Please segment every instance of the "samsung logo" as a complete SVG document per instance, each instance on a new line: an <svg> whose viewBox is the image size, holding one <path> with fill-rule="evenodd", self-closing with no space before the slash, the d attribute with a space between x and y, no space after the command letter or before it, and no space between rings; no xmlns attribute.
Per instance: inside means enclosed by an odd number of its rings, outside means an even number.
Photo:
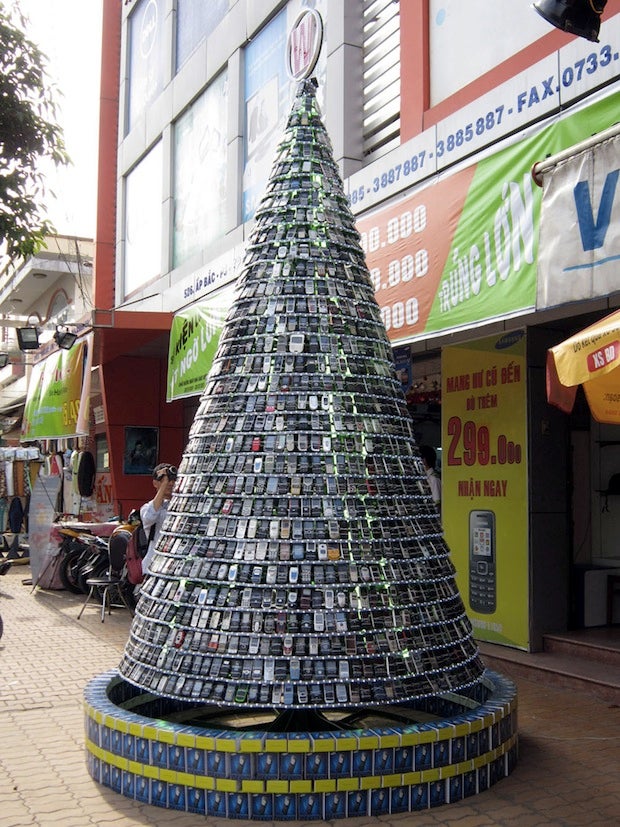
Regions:
<svg viewBox="0 0 620 827"><path fill-rule="evenodd" d="M509 333L505 335L498 340L495 345L495 349L499 350L506 349L512 346L518 342L522 339L524 335L524 331L520 330Z"/></svg>

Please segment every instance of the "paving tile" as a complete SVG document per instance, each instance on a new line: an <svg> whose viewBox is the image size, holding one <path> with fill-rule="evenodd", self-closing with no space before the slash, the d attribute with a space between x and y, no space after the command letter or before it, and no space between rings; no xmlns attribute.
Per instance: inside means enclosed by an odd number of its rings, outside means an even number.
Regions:
<svg viewBox="0 0 620 827"><path fill-rule="evenodd" d="M91 678L116 667L120 660L131 622L127 612L117 611L101 625L95 611L77 621L81 598L64 592L34 592L20 582L26 576L15 568L2 578L2 612L5 630L0 646L2 665L0 680L0 820L1 827L103 827L199 827L248 827L248 821L215 819L158 808L124 798L94 782L87 773L84 746L83 690ZM331 827L401 827L456 824L460 827L585 827L617 824L620 810L620 709L586 695L517 678L519 694L520 758L513 774L479 796L428 811L330 822ZM26 647L21 630L27 617L29 634ZM305 822L310 827L325 822Z"/></svg>

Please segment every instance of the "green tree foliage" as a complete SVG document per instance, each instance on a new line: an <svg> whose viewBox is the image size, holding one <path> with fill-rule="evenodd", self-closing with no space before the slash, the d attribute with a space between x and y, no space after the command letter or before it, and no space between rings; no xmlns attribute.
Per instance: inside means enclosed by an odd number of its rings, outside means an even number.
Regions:
<svg viewBox="0 0 620 827"><path fill-rule="evenodd" d="M45 192L44 177L38 168L41 159L48 158L58 165L69 163L64 143L62 129L56 124L56 110L46 72L46 58L36 45L26 37L27 21L14 0L9 0L8 4L0 0L0 241L4 255L28 257L38 250L44 237L55 231L45 214L43 199Z"/></svg>

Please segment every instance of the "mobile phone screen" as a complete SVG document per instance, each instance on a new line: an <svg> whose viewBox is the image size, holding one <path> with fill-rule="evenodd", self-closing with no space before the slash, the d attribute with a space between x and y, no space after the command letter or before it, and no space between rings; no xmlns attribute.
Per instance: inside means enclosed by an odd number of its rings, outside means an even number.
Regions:
<svg viewBox="0 0 620 827"><path fill-rule="evenodd" d="M495 551L496 539L495 514L491 511L476 510L469 513L469 535L470 539L469 556L469 602L472 610L487 614L495 612L497 605Z"/></svg>

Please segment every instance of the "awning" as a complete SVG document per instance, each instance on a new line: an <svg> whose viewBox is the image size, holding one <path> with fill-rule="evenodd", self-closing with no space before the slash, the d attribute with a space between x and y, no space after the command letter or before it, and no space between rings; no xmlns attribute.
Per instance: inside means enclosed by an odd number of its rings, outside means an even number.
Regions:
<svg viewBox="0 0 620 827"><path fill-rule="evenodd" d="M547 351L546 380L548 401L568 414L572 411L578 386L582 384L593 418L601 423L620 424L620 309L588 327Z"/></svg>
<svg viewBox="0 0 620 827"><path fill-rule="evenodd" d="M534 181L538 186L542 187L544 182L544 176L551 172L557 165L567 160L571 160L579 153L595 148L603 142L620 135L620 124L617 123L609 128L593 135L581 142L546 158L545 160L535 163L532 168L532 176Z"/></svg>
<svg viewBox="0 0 620 827"><path fill-rule="evenodd" d="M537 310L608 296L619 291L618 266L620 259L620 196L618 160L620 153L620 125L616 125L575 146L534 165L532 173L535 181L543 186L537 261Z"/></svg>
<svg viewBox="0 0 620 827"><path fill-rule="evenodd" d="M20 430L23 411L23 405L18 407L10 414L0 414L0 434L5 441L13 440L18 440L20 436Z"/></svg>
<svg viewBox="0 0 620 827"><path fill-rule="evenodd" d="M131 356L142 356L158 358L165 358L168 348L169 333L173 317L172 312L154 311L134 311L113 309L108 311L97 309L93 312L93 326L95 333L93 364L105 365L120 357Z"/></svg>
<svg viewBox="0 0 620 827"><path fill-rule="evenodd" d="M29 383L22 423L21 442L43 439L53 439L89 435L89 403L93 342L92 332L76 342L70 350L58 350L33 367Z"/></svg>
<svg viewBox="0 0 620 827"><path fill-rule="evenodd" d="M15 381L2 387L0 394L0 415L11 415L17 410L23 407L26 399L28 386L28 377L25 375L20 377Z"/></svg>

